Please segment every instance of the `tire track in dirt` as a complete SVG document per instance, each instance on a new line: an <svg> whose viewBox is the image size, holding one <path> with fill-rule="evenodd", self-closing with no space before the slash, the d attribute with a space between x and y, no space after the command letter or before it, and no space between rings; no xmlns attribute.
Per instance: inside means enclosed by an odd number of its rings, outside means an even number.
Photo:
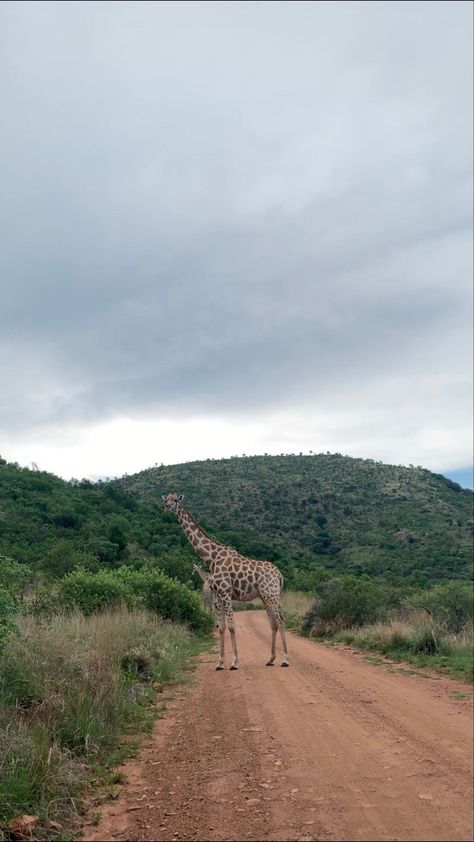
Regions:
<svg viewBox="0 0 474 842"><path fill-rule="evenodd" d="M124 768L128 781L118 801L105 806L98 828L85 828L85 840L309 840L471 840L473 835L472 797L472 690L445 678L400 674L369 663L353 650L326 647L290 634L290 670L264 667L269 647L269 627L265 612L246 612L235 615L241 663L238 672L214 672L214 657L202 656L197 670L197 684L171 701L166 718L157 722L153 736L144 747L139 761L128 762ZM455 700L452 693L461 687L465 699Z"/></svg>

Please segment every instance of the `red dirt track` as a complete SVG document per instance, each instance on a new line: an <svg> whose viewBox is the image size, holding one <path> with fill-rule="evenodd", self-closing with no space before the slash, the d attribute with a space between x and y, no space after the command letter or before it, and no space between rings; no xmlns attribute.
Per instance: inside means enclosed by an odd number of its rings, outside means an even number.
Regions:
<svg viewBox="0 0 474 842"><path fill-rule="evenodd" d="M104 806L99 826L84 828L85 840L308 840L473 840L472 786L473 725L471 687L440 676L423 677L400 672L400 666L374 665L352 650L323 646L289 633L290 669L265 666L270 644L270 627L264 612L247 611L235 615L240 661L239 671L214 672L215 655L202 655L196 674L196 685L178 692L142 750L141 756L124 767L128 782L122 789L119 799ZM226 632L226 655L230 665L230 642Z"/></svg>

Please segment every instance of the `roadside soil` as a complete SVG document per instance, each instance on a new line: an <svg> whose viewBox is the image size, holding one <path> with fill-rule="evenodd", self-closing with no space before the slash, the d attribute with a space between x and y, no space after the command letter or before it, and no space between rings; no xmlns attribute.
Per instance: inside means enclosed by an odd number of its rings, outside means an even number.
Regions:
<svg viewBox="0 0 474 842"><path fill-rule="evenodd" d="M201 655L191 689L175 688L164 718L157 721L153 735L145 742L139 758L122 766L127 779L117 800L104 805L99 825L83 827L85 842L100 840L306 840L473 840L472 770L473 748L472 687L435 674L412 674L401 665L368 663L366 654L348 648L324 646L289 633L290 669L265 666L270 644L270 628L264 611L236 613L236 626L240 660L239 671L214 671L216 655ZM226 654L230 664L230 642L226 632Z"/></svg>

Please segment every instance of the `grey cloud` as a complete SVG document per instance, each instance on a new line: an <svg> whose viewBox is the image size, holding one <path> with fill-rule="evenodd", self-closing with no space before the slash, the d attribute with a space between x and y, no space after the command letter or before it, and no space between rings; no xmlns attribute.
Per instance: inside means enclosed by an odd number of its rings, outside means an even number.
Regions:
<svg viewBox="0 0 474 842"><path fill-rule="evenodd" d="M4 130L2 145L2 302L0 346L3 356L1 424L5 430L69 421L88 421L123 412L244 414L314 397L331 405L343 393L348 401L405 372L467 378L463 361L470 349L472 74L471 6L460 3L332 3L37 3L4 3L0 68ZM457 401L466 406L469 397L460 387Z"/></svg>

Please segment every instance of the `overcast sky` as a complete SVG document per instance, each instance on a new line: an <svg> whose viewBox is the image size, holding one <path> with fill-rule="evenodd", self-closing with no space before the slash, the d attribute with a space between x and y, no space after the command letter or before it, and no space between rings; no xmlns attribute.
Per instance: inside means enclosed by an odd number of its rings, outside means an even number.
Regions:
<svg viewBox="0 0 474 842"><path fill-rule="evenodd" d="M472 464L472 4L468 2L35 2L0 3L0 454L68 477L119 475L155 464L244 453L333 451L448 472Z"/></svg>

